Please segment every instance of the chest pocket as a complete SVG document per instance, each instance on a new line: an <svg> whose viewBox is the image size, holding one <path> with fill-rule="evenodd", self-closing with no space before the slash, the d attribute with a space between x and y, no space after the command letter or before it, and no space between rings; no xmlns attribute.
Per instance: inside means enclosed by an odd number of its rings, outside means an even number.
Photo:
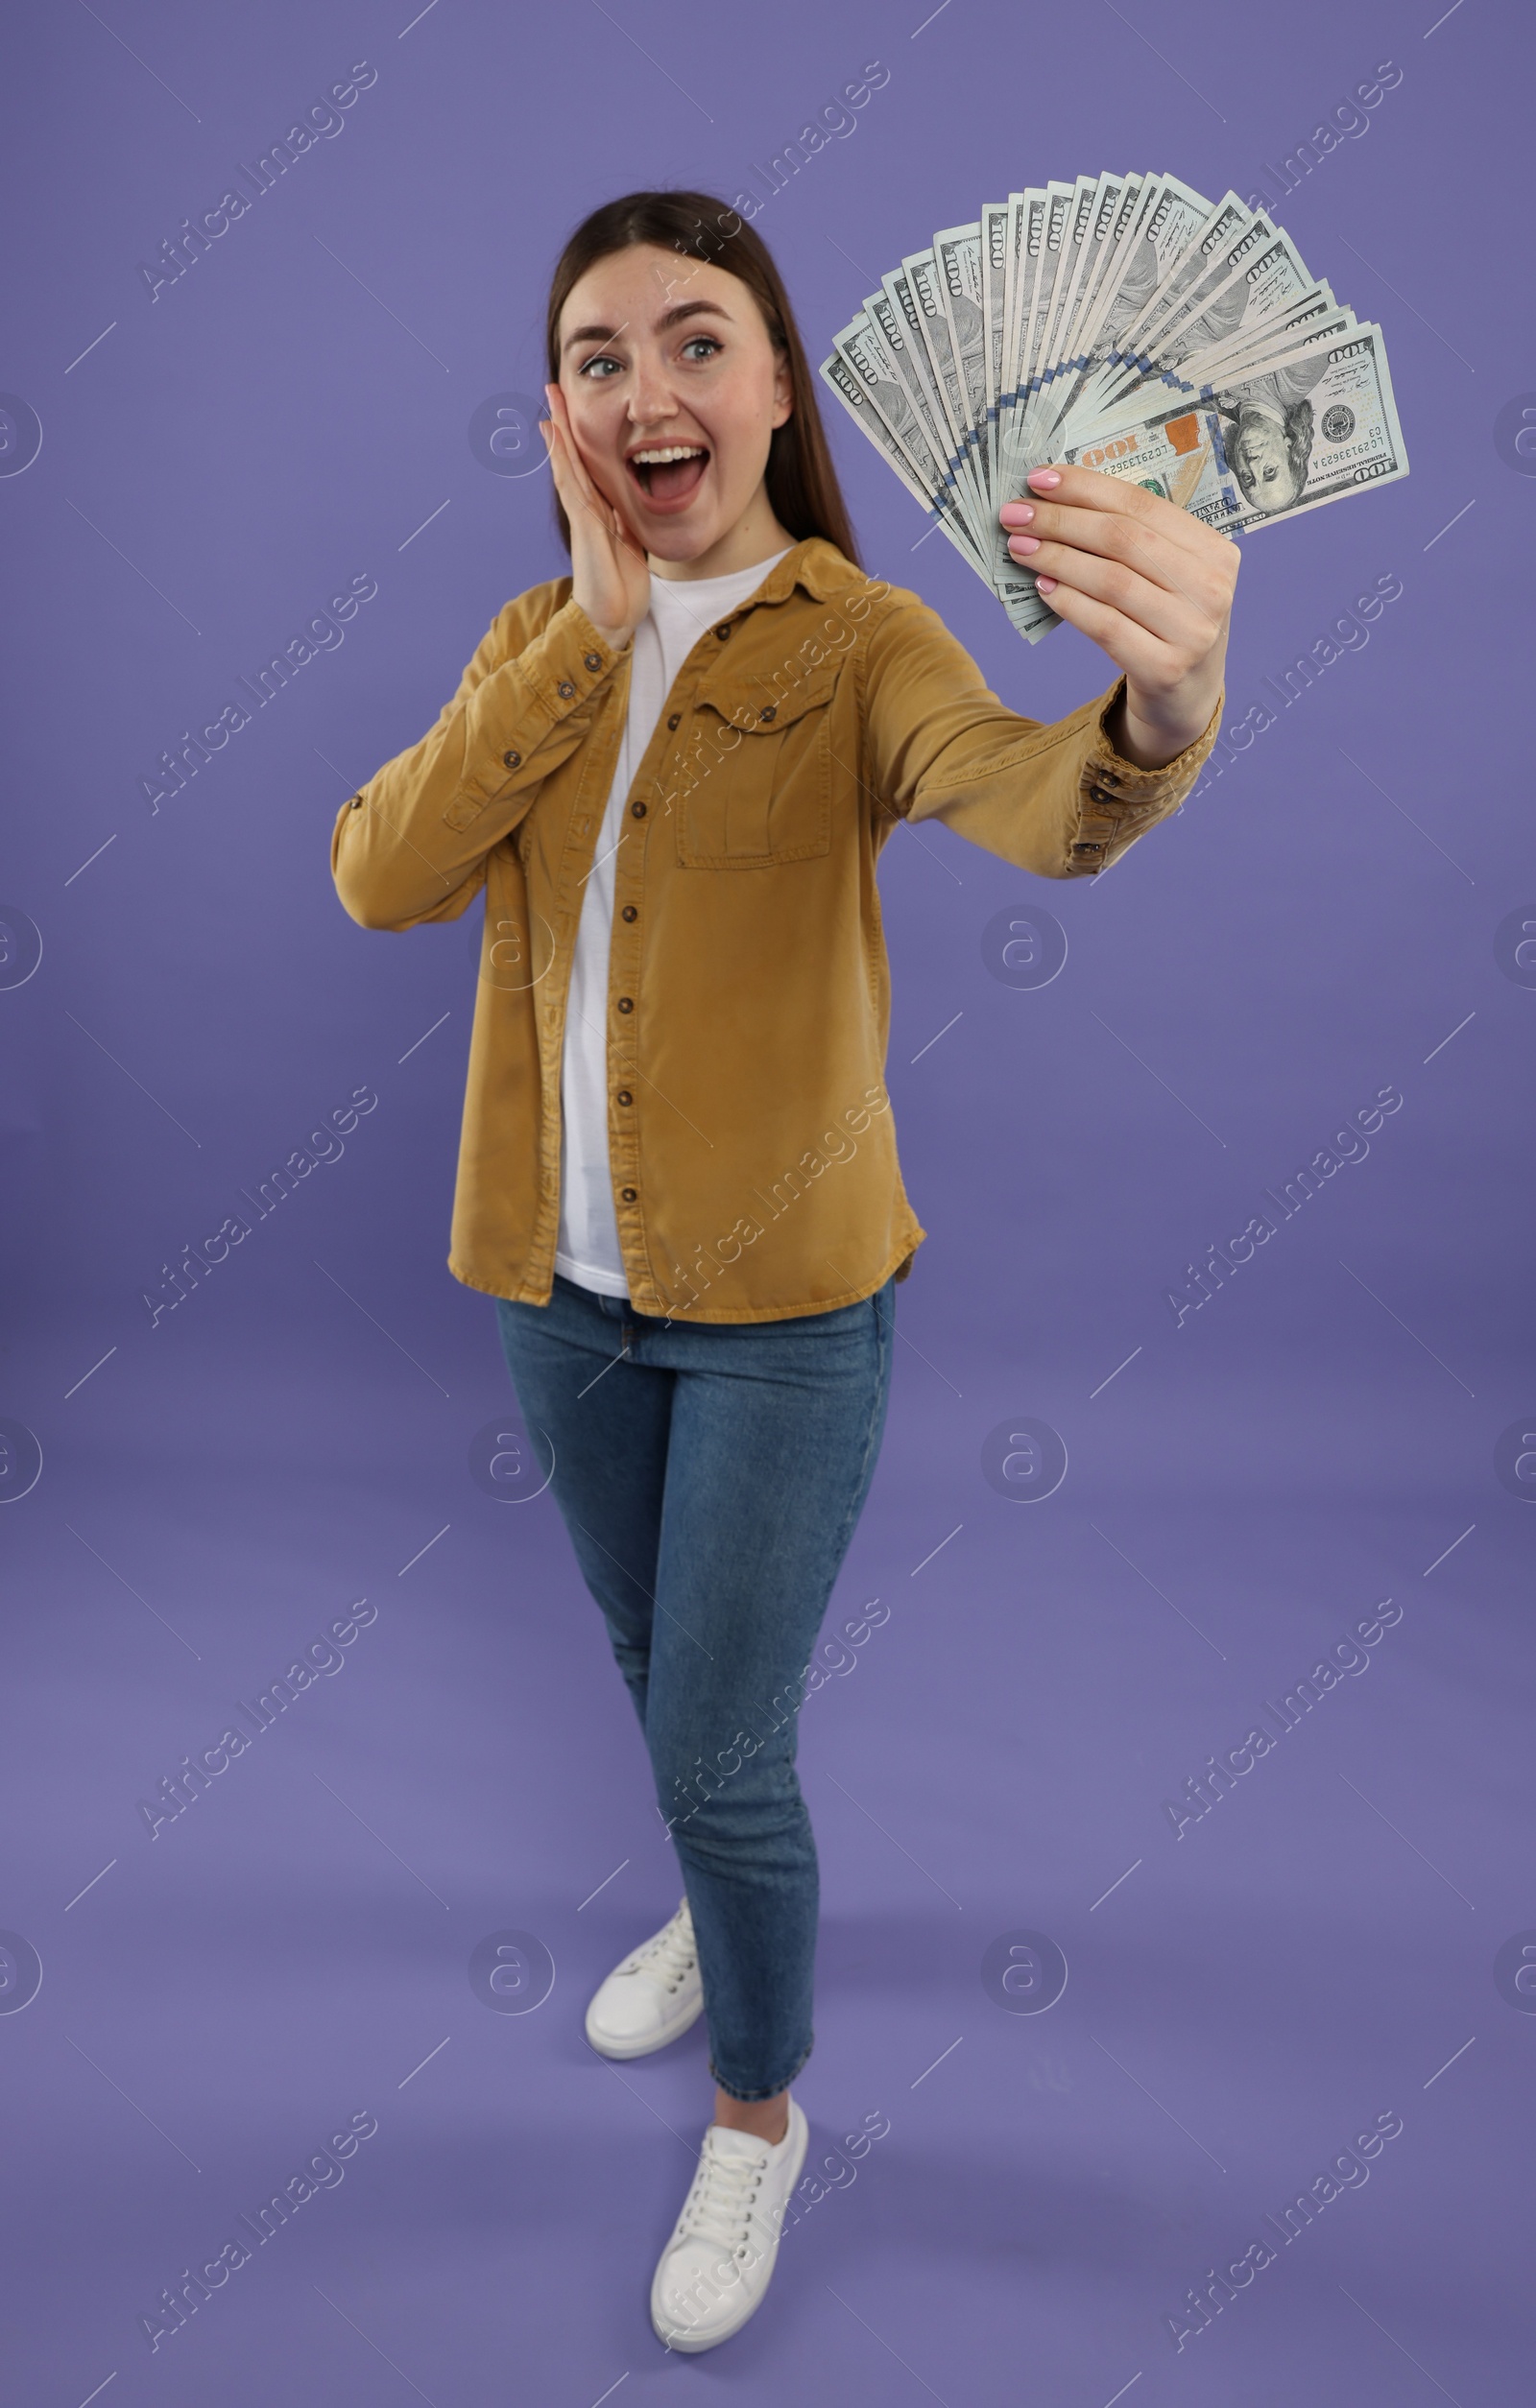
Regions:
<svg viewBox="0 0 1536 2408"><path fill-rule="evenodd" d="M678 760L672 788L679 863L686 869L756 869L825 855L829 851L832 766L831 702L839 674L836 666L814 673L775 702L741 701L740 681L700 691L687 747Z"/></svg>

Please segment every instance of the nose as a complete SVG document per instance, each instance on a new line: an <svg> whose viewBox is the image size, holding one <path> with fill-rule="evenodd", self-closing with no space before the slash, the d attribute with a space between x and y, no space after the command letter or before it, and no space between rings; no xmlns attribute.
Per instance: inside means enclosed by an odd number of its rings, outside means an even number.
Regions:
<svg viewBox="0 0 1536 2408"><path fill-rule="evenodd" d="M676 414L678 405L671 392L668 380L660 364L643 357L636 361L634 384L628 407L628 417L636 426L651 426Z"/></svg>

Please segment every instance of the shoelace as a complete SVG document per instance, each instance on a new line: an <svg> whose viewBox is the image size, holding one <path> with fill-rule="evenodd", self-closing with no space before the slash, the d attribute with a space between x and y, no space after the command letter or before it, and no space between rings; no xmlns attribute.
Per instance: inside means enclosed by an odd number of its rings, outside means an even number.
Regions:
<svg viewBox="0 0 1536 2408"><path fill-rule="evenodd" d="M766 2167L766 2157L717 2156L707 2139L695 2182L683 2210L678 2239L700 2237L732 2253L745 2243L753 2202Z"/></svg>
<svg viewBox="0 0 1536 2408"><path fill-rule="evenodd" d="M674 1991L694 1965L696 1956L690 1919L681 1907L664 1930L631 1955L620 1969L625 1974L642 1971L664 1980L669 1991Z"/></svg>

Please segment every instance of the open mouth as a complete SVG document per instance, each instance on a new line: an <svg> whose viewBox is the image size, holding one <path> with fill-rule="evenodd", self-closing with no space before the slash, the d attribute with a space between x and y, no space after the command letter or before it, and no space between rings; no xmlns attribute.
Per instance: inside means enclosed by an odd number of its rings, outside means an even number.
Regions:
<svg viewBox="0 0 1536 2408"><path fill-rule="evenodd" d="M653 502L676 505L685 500L699 485L710 455L705 446L689 443L648 445L627 455L626 467Z"/></svg>

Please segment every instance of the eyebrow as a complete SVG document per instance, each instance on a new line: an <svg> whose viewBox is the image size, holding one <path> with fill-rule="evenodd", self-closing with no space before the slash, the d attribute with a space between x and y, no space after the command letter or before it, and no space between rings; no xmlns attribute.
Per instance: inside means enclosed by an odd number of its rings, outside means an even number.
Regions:
<svg viewBox="0 0 1536 2408"><path fill-rule="evenodd" d="M692 317L702 314L713 315L730 322L730 313L720 304L705 299L697 299L677 305L661 314L655 323L655 331L660 333ZM578 345L591 341L612 341L621 329L603 323L593 323L575 329L561 346L564 353Z"/></svg>

